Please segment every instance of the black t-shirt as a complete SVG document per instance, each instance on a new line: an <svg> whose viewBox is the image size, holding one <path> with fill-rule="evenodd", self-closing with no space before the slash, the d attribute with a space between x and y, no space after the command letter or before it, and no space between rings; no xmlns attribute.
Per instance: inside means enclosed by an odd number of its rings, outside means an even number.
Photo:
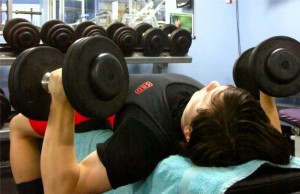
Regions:
<svg viewBox="0 0 300 194"><path fill-rule="evenodd" d="M184 139L180 126L180 122L183 111L193 93L203 86L201 85L197 88L194 86L179 83L169 84L165 87L165 91L168 110L171 114L172 126L176 126L171 131L162 130L154 119L150 117L148 113L137 105L128 102L116 116L114 134L105 142L97 145L97 150L99 157L106 168L110 182L113 188L128 184L145 178L149 175L156 166L158 162L172 154L177 154L177 149L176 144L180 141Z"/></svg>

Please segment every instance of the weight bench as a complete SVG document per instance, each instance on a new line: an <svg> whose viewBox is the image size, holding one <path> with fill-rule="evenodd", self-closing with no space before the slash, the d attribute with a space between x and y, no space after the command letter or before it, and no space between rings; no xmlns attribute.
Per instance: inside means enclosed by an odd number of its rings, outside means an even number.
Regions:
<svg viewBox="0 0 300 194"><path fill-rule="evenodd" d="M279 114L280 120L287 123L291 125L293 135L292 138L295 142L295 156L300 157L300 107L298 108L288 108L279 110Z"/></svg>
<svg viewBox="0 0 300 194"><path fill-rule="evenodd" d="M150 175L144 180L127 185L105 193L106 194L158 194L156 193L172 194L176 193L181 194L217 193L234 194L242 193L271 194L278 193L282 194L287 193L294 193L300 191L300 158L296 157L292 157L290 164L282 166L274 165L267 162L256 160L241 165L223 168L205 167L200 167L196 166L188 159L178 155L173 155L161 161ZM77 156L77 160L80 161L88 154L95 150L96 144L104 141L112 135L112 130L97 130L88 132L75 134L75 148Z"/></svg>

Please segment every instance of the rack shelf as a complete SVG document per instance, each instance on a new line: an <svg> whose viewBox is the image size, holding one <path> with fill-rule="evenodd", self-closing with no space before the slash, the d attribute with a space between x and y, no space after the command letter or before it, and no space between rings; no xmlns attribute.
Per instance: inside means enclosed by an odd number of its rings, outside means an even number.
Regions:
<svg viewBox="0 0 300 194"><path fill-rule="evenodd" d="M152 72L155 73L161 73L163 69L167 69L170 62L171 63L191 63L192 61L192 57L188 56L189 55L177 57L178 56L172 56L168 53L165 52L161 54L161 55L157 57L153 57L143 56L143 53L139 52L135 52L131 57L125 57L127 64L153 64L153 68ZM8 66L12 64L16 57L11 53L7 52L5 52L0 54L0 66Z"/></svg>

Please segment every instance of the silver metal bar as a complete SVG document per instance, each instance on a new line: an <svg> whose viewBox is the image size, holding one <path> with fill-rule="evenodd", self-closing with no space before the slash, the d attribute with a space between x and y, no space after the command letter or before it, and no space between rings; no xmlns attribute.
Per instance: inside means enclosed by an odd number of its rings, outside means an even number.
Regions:
<svg viewBox="0 0 300 194"><path fill-rule="evenodd" d="M42 15L42 12L30 11L21 11L15 10L17 11L13 11L13 13L18 14L24 14L37 15Z"/></svg>
<svg viewBox="0 0 300 194"><path fill-rule="evenodd" d="M12 19L12 0L7 0L7 21L11 19Z"/></svg>

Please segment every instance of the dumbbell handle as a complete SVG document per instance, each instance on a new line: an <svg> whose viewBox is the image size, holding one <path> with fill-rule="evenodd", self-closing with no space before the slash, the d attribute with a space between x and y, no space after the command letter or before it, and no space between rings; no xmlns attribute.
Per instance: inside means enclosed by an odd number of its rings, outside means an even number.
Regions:
<svg viewBox="0 0 300 194"><path fill-rule="evenodd" d="M45 73L42 79L41 83L44 90L48 93L50 93L49 90L48 85L50 77L50 72L46 72L48 73Z"/></svg>
<svg viewBox="0 0 300 194"><path fill-rule="evenodd" d="M298 136L300 136L300 128L296 127L292 127L292 134Z"/></svg>

